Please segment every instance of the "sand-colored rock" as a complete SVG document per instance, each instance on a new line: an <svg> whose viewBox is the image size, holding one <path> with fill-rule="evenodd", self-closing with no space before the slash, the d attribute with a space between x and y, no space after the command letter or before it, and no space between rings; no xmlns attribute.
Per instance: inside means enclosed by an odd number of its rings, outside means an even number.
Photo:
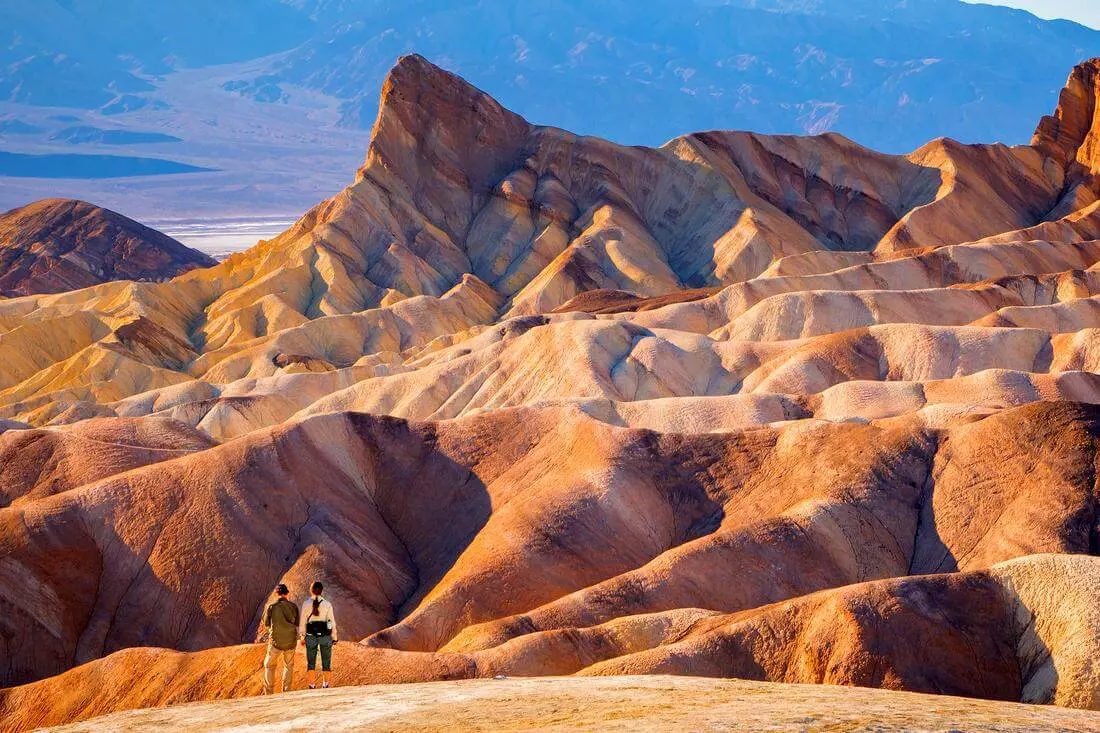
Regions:
<svg viewBox="0 0 1100 733"><path fill-rule="evenodd" d="M1077 66L1071 73L1054 114L1042 119L1033 137L1032 146L1048 157L1064 170L1064 189L1059 206L1054 209L1055 218L1068 215L1073 211L1096 202L1100 192L1097 177L1100 173L1100 118L1097 113L1097 101L1100 90L1100 60L1094 59Z"/></svg>
<svg viewBox="0 0 1100 733"><path fill-rule="evenodd" d="M1053 555L1008 561L994 566L990 572L1009 591L1015 616L1016 647L1024 683L1021 700L1028 702L1062 705L1096 710L1100 708L1100 699L1097 695L1100 667L1096 664L1100 650L1100 636L1095 631L1100 620L1100 606L1093 597L1100 580L1097 574L1100 565L1092 558Z"/></svg>
<svg viewBox="0 0 1100 733"><path fill-rule="evenodd" d="M414 55L402 58L388 77L365 164L347 190L314 208L284 234L218 266L163 284L95 288L62 296L11 299L0 305L0 334L6 351L51 334L0 375L0 415L41 424L60 419L69 402L105 404L191 379L206 381L220 394L230 382L285 373L342 370L380 354L403 354L400 364L444 337L454 347L468 331L508 316L525 316L560 309L610 315L642 325L737 339L788 340L895 322L958 326L978 321L1003 307L1034 305L993 289L952 293L932 308L933 289L997 278L1086 270L1100 258L1100 246L1090 239L1091 208L1050 219L1080 156L1091 156L1089 64L1076 71L1054 119L1041 125L1034 147L966 146L941 139L907 156L880 155L833 134L814 138L711 132L680 137L660 149L629 148L526 123L480 91ZM217 437L275 424L308 404L265 399L270 405ZM585 292L626 292L628 301L602 301L584 305ZM111 369L129 374L107 389L100 384ZM438 406L395 412L421 418L438 413ZM585 397L621 399L607 391Z"/></svg>
<svg viewBox="0 0 1100 733"><path fill-rule="evenodd" d="M750 729L757 731L824 731L939 730L947 720L955 729L1009 733L1100 730L1095 713L874 690L842 690L830 687L650 676L594 679L521 679L445 682L415 685L355 687L115 715L60 729L74 732L100 730L105 725L121 731L150 730L215 731L257 727L278 732L318 726L329 730L448 731L458 728L479 729L664 731L681 725L696 730Z"/></svg>

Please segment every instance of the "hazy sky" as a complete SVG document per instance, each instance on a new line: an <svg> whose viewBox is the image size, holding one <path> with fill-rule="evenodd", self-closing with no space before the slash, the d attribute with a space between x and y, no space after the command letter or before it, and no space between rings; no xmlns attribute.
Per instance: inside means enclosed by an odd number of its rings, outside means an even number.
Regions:
<svg viewBox="0 0 1100 733"><path fill-rule="evenodd" d="M1100 0L979 0L986 3L1025 9L1042 18L1066 18L1094 28L1100 29Z"/></svg>

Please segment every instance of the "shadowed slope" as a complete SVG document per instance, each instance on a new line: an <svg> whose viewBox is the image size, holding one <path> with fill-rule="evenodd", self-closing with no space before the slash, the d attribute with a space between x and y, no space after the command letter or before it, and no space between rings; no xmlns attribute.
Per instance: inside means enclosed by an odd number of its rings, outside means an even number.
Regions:
<svg viewBox="0 0 1100 733"><path fill-rule="evenodd" d="M931 431L912 421L880 426L805 424L741 434L663 435L609 427L570 408L499 411L455 422L418 425L355 414L320 416L82 486L53 485L54 495L25 499L0 512L5 562L50 598L37 618L33 644L10 644L8 682L38 678L119 648L141 644L196 649L251 639L267 592L280 579L296 585L322 576L341 597L344 634L371 637L370 644L416 650L485 648L533 631L593 625L624 615L693 607L733 611L852 582L946 569L967 569L1034 552L1088 552L1095 539L1093 466L1097 430L1095 408L1042 403L942 431ZM766 575L747 572L762 563L774 569Z"/></svg>
<svg viewBox="0 0 1100 733"><path fill-rule="evenodd" d="M1018 559L984 571L871 582L834 589L729 616L690 608L646 616L627 616L599 626L533 634L493 648L463 654L398 652L346 643L337 646L334 680L338 686L495 676L547 676L578 672L591 677L638 673L728 677L775 682L868 686L1097 708L1097 676L1093 667L1100 620L1095 611L1100 559L1079 556L1040 555ZM75 721L114 711L258 694L262 648L253 644L186 654L162 649L123 650L49 680L0 692L0 710L12 730ZM1094 716L1079 717L1080 724L1100 723ZM975 710L984 704L971 699L966 705ZM1001 724L1012 707L1001 707ZM590 690L607 683L592 679ZM847 699L857 699L862 693L850 691ZM928 705L948 704L941 697ZM1054 714L1034 709L1034 716Z"/></svg>

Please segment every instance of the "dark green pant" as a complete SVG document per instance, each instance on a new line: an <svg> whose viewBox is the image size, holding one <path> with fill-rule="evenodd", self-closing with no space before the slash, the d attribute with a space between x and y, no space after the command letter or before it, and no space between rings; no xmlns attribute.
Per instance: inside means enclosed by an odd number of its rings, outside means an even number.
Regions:
<svg viewBox="0 0 1100 733"><path fill-rule="evenodd" d="M332 635L318 636L314 636L306 635L305 640L307 663L307 670L314 670L316 666L317 653L320 651L322 670L326 672L331 672L331 662L333 643Z"/></svg>

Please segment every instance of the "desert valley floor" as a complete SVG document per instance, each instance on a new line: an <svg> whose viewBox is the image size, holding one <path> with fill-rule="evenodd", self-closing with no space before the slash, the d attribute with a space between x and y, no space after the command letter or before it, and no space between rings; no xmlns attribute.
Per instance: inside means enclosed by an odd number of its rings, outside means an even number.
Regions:
<svg viewBox="0 0 1100 733"><path fill-rule="evenodd" d="M210 267L172 250L164 276L85 285L84 253L56 253L32 230L46 221L92 237L103 211L47 201L8 216L28 243L0 304L0 728L16 731L146 707L255 695L260 689L260 615L278 581L303 594L311 579L323 579L341 617L340 685L551 676L570 700L618 694L615 685L681 686L682 704L711 695L785 695L783 709L825 700L835 714L890 707L888 691L764 686L666 675L865 687L999 701L939 698L944 708L906 696L898 726L991 725L1000 709L1002 730L1100 728L1100 59L1080 64L1029 146L967 145L940 138L905 156L878 154L837 135L786 137L715 131L684 135L657 149L622 146L527 123L472 86L416 56L402 57L388 76L366 160L350 187L313 208L284 233ZM133 713L111 720L197 728L213 714L260 725L266 700ZM137 258L137 243L108 252L123 278ZM406 699L428 728L445 713ZM352 715L361 698L326 692ZM114 220L130 237L155 236Z"/></svg>

